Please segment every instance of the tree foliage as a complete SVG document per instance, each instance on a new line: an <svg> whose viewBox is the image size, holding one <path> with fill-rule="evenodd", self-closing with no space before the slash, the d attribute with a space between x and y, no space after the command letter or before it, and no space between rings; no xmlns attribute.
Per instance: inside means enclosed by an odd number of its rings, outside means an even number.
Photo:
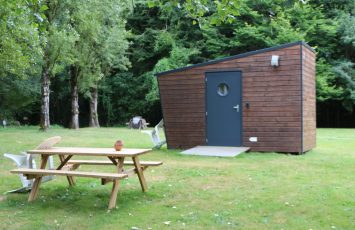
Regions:
<svg viewBox="0 0 355 230"><path fill-rule="evenodd" d="M41 51L40 48L40 42L39 37L38 24L34 21L34 17L30 8L31 1L26 1L22 0L16 1L12 1L0 0L0 74L0 78L9 77L13 77L24 78L35 73L34 69L35 69Z"/></svg>
<svg viewBox="0 0 355 230"><path fill-rule="evenodd" d="M81 91L80 105L83 122L88 120L87 99L91 98L90 89L97 87L100 119L107 126L126 122L132 115L143 115L153 123L161 118L159 98L155 73L223 57L294 41L304 40L317 51L317 100L319 104L338 103L351 112L355 104L354 90L355 4L354 0L288 0L238 0L228 1L192 0L176 1L156 0L138 1L131 5L133 1L104 0L74 1L66 0L42 1L30 0L6 1L0 0L2 7L0 11L0 109L10 116L16 115L20 111L31 113L38 113L39 77L44 66L48 67L52 80L51 108L55 110L55 121L67 125L69 109L56 109L56 105L65 106L70 97L69 82L70 68L74 66L78 69L79 83ZM20 99L24 99L14 107L13 102Z"/></svg>
<svg viewBox="0 0 355 230"><path fill-rule="evenodd" d="M239 14L239 10L242 0L222 0L218 1L204 0L186 0L182 1L176 0L169 1L161 0L148 0L148 6L151 7L157 6L167 11L182 10L186 16L193 19L192 23L194 24L198 23L202 26L206 24L216 25L220 25L224 22L232 23Z"/></svg>
<svg viewBox="0 0 355 230"><path fill-rule="evenodd" d="M128 33L125 29L125 19L124 17L129 9L127 2L121 1L120 2L109 0L102 1L92 0L90 1L77 1L74 3L71 24L79 36L78 40L74 43L71 52L74 65L80 70L80 80L81 90L85 93L91 87L96 86L98 82L105 76L110 76L112 69L122 70L126 70L130 63L127 57L126 52L129 44L127 40Z"/></svg>

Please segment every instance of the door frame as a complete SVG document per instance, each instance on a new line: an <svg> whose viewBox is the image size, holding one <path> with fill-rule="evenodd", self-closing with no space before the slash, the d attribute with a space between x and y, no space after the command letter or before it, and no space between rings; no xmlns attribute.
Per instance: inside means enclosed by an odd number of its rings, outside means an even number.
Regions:
<svg viewBox="0 0 355 230"><path fill-rule="evenodd" d="M243 145L243 110L244 106L243 93L243 74L242 70L238 69L212 69L204 72L205 94L205 145L209 146L208 145L207 140L208 134L207 117L206 113L207 113L207 89L207 73L215 73L234 72L239 72L241 81L240 80L241 86L241 101L240 110L241 114L240 118L241 122L241 132L240 130L241 138L241 146L234 146L237 147L242 147Z"/></svg>

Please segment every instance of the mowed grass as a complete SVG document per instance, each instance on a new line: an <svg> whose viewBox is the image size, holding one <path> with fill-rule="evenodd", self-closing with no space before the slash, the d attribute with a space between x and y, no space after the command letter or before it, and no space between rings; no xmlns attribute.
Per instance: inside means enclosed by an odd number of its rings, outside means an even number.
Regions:
<svg viewBox="0 0 355 230"><path fill-rule="evenodd" d="M77 178L77 186L69 188L65 177L58 177L53 181L41 185L38 199L32 203L27 203L28 194L2 194L21 185L18 176L8 173L14 166L10 160L0 156L0 229L130 229L134 227L141 229L300 229L355 229L355 129L318 129L317 148L303 155L292 155L272 153L245 153L233 158L224 158L189 156L180 155L179 151L163 149L146 154L142 159L151 160L163 160L164 166L149 168L145 173L149 188L148 193L142 193L137 177L133 177L123 181L118 197L118 207L111 212L107 212L111 184L101 186L99 179ZM148 148L152 146L148 136L137 131L124 128L102 128L98 129L86 128L76 131L54 127L47 133L40 133L36 127L0 129L0 153L9 152L15 153L28 149L32 149L45 138L57 135L62 136L61 146L111 147L116 139L124 139L125 147ZM85 167L81 169L111 171L115 169L107 166Z"/></svg>

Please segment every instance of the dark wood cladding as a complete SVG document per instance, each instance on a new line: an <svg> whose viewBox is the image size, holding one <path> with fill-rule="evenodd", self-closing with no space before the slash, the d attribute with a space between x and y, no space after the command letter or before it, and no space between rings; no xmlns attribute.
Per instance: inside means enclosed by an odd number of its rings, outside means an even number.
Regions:
<svg viewBox="0 0 355 230"><path fill-rule="evenodd" d="M313 103L315 99L314 91L314 53L299 43L288 47L247 56L204 65L167 73L158 77L161 100L165 124L168 148L187 148L199 145L205 145L205 131L206 127L205 120L205 73L212 71L225 71L238 70L242 71L243 91L243 146L251 147L251 151L300 152L314 147L312 135L315 135L315 111ZM276 68L270 66L271 55L280 55L280 66ZM302 68L301 55L301 46L305 52L303 61L308 69ZM258 141L254 143L249 141L249 137L258 137ZM307 85L302 84L302 75L307 81ZM251 105L248 109L245 105L246 101ZM302 93L308 97L302 98ZM304 140L308 138L312 141Z"/></svg>
<svg viewBox="0 0 355 230"><path fill-rule="evenodd" d="M315 78L316 74L315 65L315 58L316 58L314 53L307 49L303 48L302 51L302 62L303 70L302 68L303 80L303 139L303 152L308 151L316 146L316 91Z"/></svg>

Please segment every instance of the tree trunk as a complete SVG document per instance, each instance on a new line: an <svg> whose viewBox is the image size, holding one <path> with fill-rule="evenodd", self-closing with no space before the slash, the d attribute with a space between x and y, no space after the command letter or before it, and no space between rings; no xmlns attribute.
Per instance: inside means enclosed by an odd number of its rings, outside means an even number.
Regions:
<svg viewBox="0 0 355 230"><path fill-rule="evenodd" d="M79 129L79 113L78 94L78 72L75 66L71 66L70 69L70 74L71 94L71 119L70 128L73 129Z"/></svg>
<svg viewBox="0 0 355 230"><path fill-rule="evenodd" d="M97 87L94 87L90 88L90 95L91 93L90 102L90 121L89 126L92 127L100 127L98 119L97 107L98 101L98 92Z"/></svg>
<svg viewBox="0 0 355 230"><path fill-rule="evenodd" d="M49 108L50 84L49 68L45 67L43 67L41 81L41 105L40 124L40 130L45 131L47 131L49 129L50 125L49 112Z"/></svg>

